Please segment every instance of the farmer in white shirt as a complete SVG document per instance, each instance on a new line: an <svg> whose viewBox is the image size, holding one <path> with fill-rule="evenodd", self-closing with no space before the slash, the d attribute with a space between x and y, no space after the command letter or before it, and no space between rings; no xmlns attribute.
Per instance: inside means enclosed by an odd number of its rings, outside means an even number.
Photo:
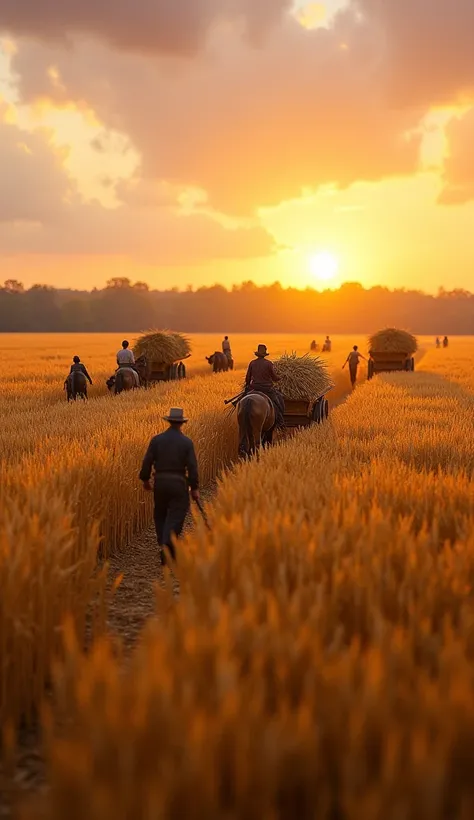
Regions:
<svg viewBox="0 0 474 820"><path fill-rule="evenodd" d="M139 375L135 368L135 359L133 351L129 347L129 343L126 339L122 343L122 349L118 351L117 356L117 363L119 368L123 367L131 369L135 375L137 386L140 386Z"/></svg>

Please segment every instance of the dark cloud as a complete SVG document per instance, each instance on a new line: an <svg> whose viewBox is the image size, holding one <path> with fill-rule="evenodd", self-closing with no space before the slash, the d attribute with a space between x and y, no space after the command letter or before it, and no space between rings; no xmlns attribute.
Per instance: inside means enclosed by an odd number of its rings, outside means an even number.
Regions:
<svg viewBox="0 0 474 820"><path fill-rule="evenodd" d="M461 94L474 92L474 51L472 44L474 29L474 2L469 0L385 0L352 0L353 7L357 8L365 18L378 28L380 38L384 45L384 59L381 65L382 75L388 92L393 102L400 105L431 105L451 103Z"/></svg>
<svg viewBox="0 0 474 820"><path fill-rule="evenodd" d="M211 29L220 23L241 23L250 40L258 43L265 32L291 5L290 0L133 0L35 0L2 0L0 7L0 27L15 35L25 35L44 40L63 40L70 35L81 34L103 41L120 49L133 51L190 55L202 48Z"/></svg>

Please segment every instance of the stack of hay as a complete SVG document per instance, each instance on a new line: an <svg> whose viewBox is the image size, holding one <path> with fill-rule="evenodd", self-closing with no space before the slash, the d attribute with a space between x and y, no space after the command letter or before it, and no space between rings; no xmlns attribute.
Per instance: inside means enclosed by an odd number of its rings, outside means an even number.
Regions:
<svg viewBox="0 0 474 820"><path fill-rule="evenodd" d="M300 357L294 353L286 354L274 362L275 369L280 378L277 387L287 400L305 400L314 401L322 395L333 386L326 364L319 358L308 354Z"/></svg>
<svg viewBox="0 0 474 820"><path fill-rule="evenodd" d="M412 357L418 348L417 339L413 335L406 331L394 328L387 328L377 332L368 339L369 353L402 353Z"/></svg>
<svg viewBox="0 0 474 820"><path fill-rule="evenodd" d="M190 354L191 350L190 342L188 338L179 333L165 330L159 331L150 331L140 336L136 341L134 347L134 353L136 358L145 355L149 361L170 364L181 359L187 358Z"/></svg>

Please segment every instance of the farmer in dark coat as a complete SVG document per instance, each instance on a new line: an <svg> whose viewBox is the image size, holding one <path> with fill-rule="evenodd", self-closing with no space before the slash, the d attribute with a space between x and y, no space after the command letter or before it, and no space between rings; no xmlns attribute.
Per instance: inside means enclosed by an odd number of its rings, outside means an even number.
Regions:
<svg viewBox="0 0 474 820"><path fill-rule="evenodd" d="M140 478L146 491L153 491L150 481L152 468L154 468L154 519L158 543L161 549L162 564L167 564L163 547L167 547L173 560L177 559L172 537L178 538L181 534L189 507L189 489L194 500L199 500L199 490L198 467L193 442L182 433L182 427L187 421L181 408L172 408L168 416L164 418L170 425L167 431L154 437L150 443L141 467Z"/></svg>
<svg viewBox="0 0 474 820"><path fill-rule="evenodd" d="M79 372L83 373L92 386L92 381L90 376L84 364L81 364L79 356L73 356L73 363L70 369L70 375L75 372Z"/></svg>
<svg viewBox="0 0 474 820"><path fill-rule="evenodd" d="M281 379L276 372L273 363L266 358L269 356L266 345L260 344L255 353L256 359L249 364L246 376L245 385L245 392L253 391L262 393L268 396L274 405L276 417L275 426L278 430L284 428L285 424L284 418L285 406L284 398L280 391L276 389L274 385Z"/></svg>

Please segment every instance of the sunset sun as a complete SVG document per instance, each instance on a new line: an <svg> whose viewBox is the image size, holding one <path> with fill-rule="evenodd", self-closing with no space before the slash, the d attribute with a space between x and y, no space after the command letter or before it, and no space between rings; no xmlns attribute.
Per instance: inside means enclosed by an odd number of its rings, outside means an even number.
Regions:
<svg viewBox="0 0 474 820"><path fill-rule="evenodd" d="M320 282L328 282L334 279L338 271L339 265L339 261L335 255L327 251L323 251L312 255L309 259L309 269L313 277Z"/></svg>

